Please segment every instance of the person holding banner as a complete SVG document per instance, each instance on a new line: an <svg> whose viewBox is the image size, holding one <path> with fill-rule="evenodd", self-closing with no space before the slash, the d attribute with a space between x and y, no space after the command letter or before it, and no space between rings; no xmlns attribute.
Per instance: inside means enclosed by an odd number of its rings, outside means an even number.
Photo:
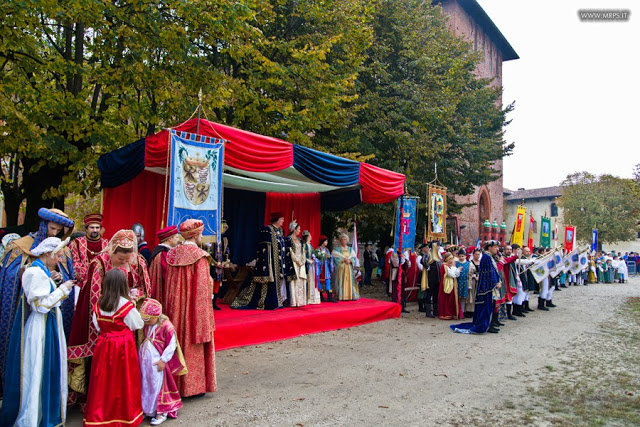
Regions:
<svg viewBox="0 0 640 427"><path fill-rule="evenodd" d="M491 319L494 311L493 290L502 286L498 272L498 266L494 257L497 255L499 248L499 242L494 240L490 240L485 243L485 250L480 261L480 265L478 273L479 278L478 280L474 311L473 322L449 326L455 332L469 334L481 334L486 332L495 333L500 331L496 328L491 326Z"/></svg>
<svg viewBox="0 0 640 427"><path fill-rule="evenodd" d="M535 281L531 272L527 269L534 262L531 258L531 249L525 246L522 250L520 258L515 261L516 270L518 275L517 280L517 293L513 300L514 306L514 316L524 317L525 313L535 311L529 308L529 301L530 293L535 291L536 287Z"/></svg>

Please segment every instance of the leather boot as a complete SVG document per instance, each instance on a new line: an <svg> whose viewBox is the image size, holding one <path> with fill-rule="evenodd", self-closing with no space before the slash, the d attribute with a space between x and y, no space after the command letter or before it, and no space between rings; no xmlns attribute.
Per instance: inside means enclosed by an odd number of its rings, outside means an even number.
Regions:
<svg viewBox="0 0 640 427"><path fill-rule="evenodd" d="M406 301L402 300L404 301L401 301L401 312L404 313L409 313L409 312L406 308Z"/></svg>
<svg viewBox="0 0 640 427"><path fill-rule="evenodd" d="M526 317L524 313L523 312L523 305L513 304L513 315L517 317Z"/></svg>
<svg viewBox="0 0 640 427"><path fill-rule="evenodd" d="M489 333L499 333L500 331L499 329L494 326L490 326L487 331Z"/></svg>
<svg viewBox="0 0 640 427"><path fill-rule="evenodd" d="M509 320L517 320L517 318L512 315L512 309L513 305L511 304L506 304L507 318Z"/></svg>
<svg viewBox="0 0 640 427"><path fill-rule="evenodd" d="M528 301L524 301L523 312L533 312L534 310L530 308L529 301L527 300Z"/></svg>
<svg viewBox="0 0 640 427"><path fill-rule="evenodd" d="M217 294L213 294L212 305L214 310L221 310L221 309L217 304Z"/></svg>
<svg viewBox="0 0 640 427"><path fill-rule="evenodd" d="M320 298L321 302L327 302L327 298L326 300L324 292L320 292Z"/></svg>
<svg viewBox="0 0 640 427"><path fill-rule="evenodd" d="M418 300L419 306L419 312L426 312L426 305L425 300Z"/></svg>
<svg viewBox="0 0 640 427"><path fill-rule="evenodd" d="M334 297L333 292L330 291L326 294L328 294L328 302L336 303L338 302Z"/></svg>
<svg viewBox="0 0 640 427"><path fill-rule="evenodd" d="M556 305L552 303L552 300L547 300L546 303L546 307L550 307L552 308L557 307Z"/></svg>
<svg viewBox="0 0 640 427"><path fill-rule="evenodd" d="M425 306L426 317L430 318L434 318L436 317L433 312L433 304L426 303Z"/></svg>
<svg viewBox="0 0 640 427"><path fill-rule="evenodd" d="M548 311L550 310L546 307L545 306L545 301L543 298L539 297L538 298L538 310Z"/></svg>

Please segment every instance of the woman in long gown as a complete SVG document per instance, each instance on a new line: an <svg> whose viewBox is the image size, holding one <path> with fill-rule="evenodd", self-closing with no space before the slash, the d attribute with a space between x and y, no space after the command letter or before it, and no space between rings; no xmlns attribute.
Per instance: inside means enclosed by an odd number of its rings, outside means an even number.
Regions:
<svg viewBox="0 0 640 427"><path fill-rule="evenodd" d="M346 234L342 234L339 239L340 245L333 250L332 254L335 264L335 282L339 300L359 300L359 291L354 274L354 265L356 261L356 256L355 252L351 247L347 245L348 237Z"/></svg>
<svg viewBox="0 0 640 427"><path fill-rule="evenodd" d="M141 397L141 374L133 331L141 329L144 325L143 321L133 302L129 299L130 293L126 274L120 268L109 270L105 275L101 296L93 311L93 322L99 334L94 350L84 421L85 425L116 426L138 426L143 420Z"/></svg>
<svg viewBox="0 0 640 427"><path fill-rule="evenodd" d="M473 313L475 309L475 300L477 288L478 280L478 275L480 264L480 259L482 255L482 251L476 247L473 252L470 262L469 273L469 297L466 303L466 316L473 317Z"/></svg>
<svg viewBox="0 0 640 427"><path fill-rule="evenodd" d="M67 394L67 365L66 342L60 305L69 295L75 283L69 279L57 288L50 274L62 257L62 250L66 243L55 237L48 237L31 250L31 254L38 257L22 275L22 289L10 337L3 397L0 425L33 426L64 425L66 416Z"/></svg>
<svg viewBox="0 0 640 427"><path fill-rule="evenodd" d="M439 318L443 320L457 320L459 315L458 302L458 293L457 278L459 277L461 269L455 266L454 256L449 252L445 252L443 255L443 263L440 270L441 278L441 284L438 297L439 314Z"/></svg>
<svg viewBox="0 0 640 427"><path fill-rule="evenodd" d="M307 302L311 305L321 303L320 293L317 287L318 275L319 271L317 267L317 261L311 241L312 237L309 231L305 230L302 234L303 250L306 262L307 282Z"/></svg>
<svg viewBox="0 0 640 427"><path fill-rule="evenodd" d="M285 240L286 256L286 273L289 290L289 307L297 307L307 305L307 290L306 259L304 255L302 244L299 237L301 230L299 225L296 221L292 221L289 226L290 234Z"/></svg>
<svg viewBox="0 0 640 427"><path fill-rule="evenodd" d="M460 249L457 253L457 259L455 262L455 266L461 268L459 277L458 278L458 288L459 310L459 318L461 319L465 317L463 312L466 312L466 304L469 299L471 279L470 278L470 272L471 262L466 259L466 252L464 249Z"/></svg>

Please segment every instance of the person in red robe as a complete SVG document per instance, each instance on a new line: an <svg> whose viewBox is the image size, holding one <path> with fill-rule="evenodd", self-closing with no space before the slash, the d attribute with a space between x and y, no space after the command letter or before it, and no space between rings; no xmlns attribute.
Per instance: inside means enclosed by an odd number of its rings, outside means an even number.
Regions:
<svg viewBox="0 0 640 427"><path fill-rule="evenodd" d="M171 283L171 289L166 289L163 296L165 313L173 322L183 352L184 358L189 370L187 374L176 379L181 397L197 396L216 391L214 333L215 327L212 303L213 283L210 273L211 256L201 248L204 223L199 220L190 219L179 225L180 233L185 240L183 244L171 249L167 255L167 283Z"/></svg>
<svg viewBox="0 0 640 427"><path fill-rule="evenodd" d="M142 408L145 415L152 417L150 425L161 425L168 417L177 418L177 412L183 406L174 377L186 374L187 370L179 344L176 338L175 329L168 317L162 314L162 306L157 300L149 298L144 301L141 307L140 314L145 324L144 333L145 339L139 350L139 358L142 377Z"/></svg>
<svg viewBox="0 0 640 427"><path fill-rule="evenodd" d="M519 257L519 245L515 244L516 250L516 254L513 253L513 247L510 245L505 246L502 257L500 259L498 266L502 271L504 277L505 293L504 298L497 303L499 304L505 304L506 308L507 318L510 320L516 320L512 313L513 302L513 298L517 293L517 274L515 270L515 262Z"/></svg>
<svg viewBox="0 0 640 427"><path fill-rule="evenodd" d="M100 214L88 214L83 219L86 231L86 235L72 240L69 244L73 259L73 264L75 272L75 278L80 288L85 283L87 276L90 263L94 258L106 248L109 241L101 236L101 232L103 216Z"/></svg>
<svg viewBox="0 0 640 427"><path fill-rule="evenodd" d="M151 260L149 264L149 270L151 285L150 294L151 298L157 299L161 304L163 303L161 295L164 293L164 288L166 281L166 275L167 267L166 258L169 250L175 247L180 243L177 226L173 225L162 229L156 233L158 239L161 243L155 247L151 255Z"/></svg>
<svg viewBox="0 0 640 427"><path fill-rule="evenodd" d="M126 271L129 288L132 299L140 302L149 295L149 276L144 258L137 253L137 247L136 238L132 230L120 230L111 239L105 251L96 256L90 264L86 280L80 292L68 342L69 380L70 391L68 400L72 404L76 402L81 403L81 409L86 399L93 352L98 336L98 330L91 321L92 310L101 295L102 283L105 274L113 268L120 268Z"/></svg>
<svg viewBox="0 0 640 427"><path fill-rule="evenodd" d="M461 267L455 267L455 258L451 252L445 252L443 255L443 262L440 268L440 285L438 297L438 308L439 318L443 320L456 320L459 318L458 295L457 277L459 277Z"/></svg>
<svg viewBox="0 0 640 427"><path fill-rule="evenodd" d="M100 333L95 346L91 370L91 379L88 391L86 408L83 420L85 426L95 425L116 427L127 426L137 426L143 422L143 414L141 400L141 375L136 348L136 344L133 331L140 330L145 324L130 297L127 275L123 268L114 268L105 274L102 293L98 301L93 308L92 322Z"/></svg>

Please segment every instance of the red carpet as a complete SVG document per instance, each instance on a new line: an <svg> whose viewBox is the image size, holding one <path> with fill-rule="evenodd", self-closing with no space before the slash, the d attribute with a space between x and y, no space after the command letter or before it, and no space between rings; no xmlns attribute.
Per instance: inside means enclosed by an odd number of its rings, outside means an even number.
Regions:
<svg viewBox="0 0 640 427"><path fill-rule="evenodd" d="M361 299L357 301L342 301L338 303L325 303L292 308L285 308L272 311L246 310L231 309L228 305L219 305L223 309L215 312L216 331L214 335L216 351L292 338L298 336L346 328L388 319L400 317L400 304L368 299Z"/></svg>

